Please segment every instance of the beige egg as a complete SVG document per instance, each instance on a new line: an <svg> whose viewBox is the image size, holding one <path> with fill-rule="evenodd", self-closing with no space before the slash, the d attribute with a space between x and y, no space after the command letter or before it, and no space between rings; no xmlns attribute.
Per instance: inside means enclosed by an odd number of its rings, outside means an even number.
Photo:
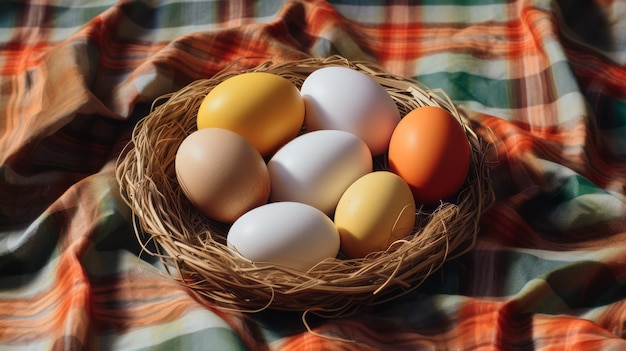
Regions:
<svg viewBox="0 0 626 351"><path fill-rule="evenodd" d="M178 148L175 161L176 175L179 183L184 193L194 206L207 216L215 220L228 223L232 223L244 213L267 202L269 197L270 189L269 173L261 155L246 139L234 132L219 128L206 128L194 132L187 136Z"/></svg>

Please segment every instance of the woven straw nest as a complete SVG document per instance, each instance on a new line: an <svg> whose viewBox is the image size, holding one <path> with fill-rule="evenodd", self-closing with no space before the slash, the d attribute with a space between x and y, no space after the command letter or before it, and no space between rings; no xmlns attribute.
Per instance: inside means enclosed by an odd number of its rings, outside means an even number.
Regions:
<svg viewBox="0 0 626 351"><path fill-rule="evenodd" d="M118 160L116 175L124 199L133 211L137 236L145 252L160 258L170 269L170 275L223 308L247 312L259 311L269 308L284 310L306 311L323 316L344 316L362 306L389 301L416 288L445 262L470 250L475 242L479 218L493 200L486 155L488 146L471 128L468 119L461 114L443 91L429 89L418 82L391 74L371 63L348 61L340 56L321 59L308 59L280 64L266 63L250 70L225 72L208 79L196 80L180 90L159 99L160 104L136 125L131 140ZM417 209L415 230L412 235L393 243L387 250L358 259L337 258L325 260L305 273L278 266L257 266L229 253L225 240L229 225L210 220L193 207L180 188L175 175L174 161L177 148L186 136L196 130L196 112L204 96L219 83L236 74L254 71L270 72L287 78L299 88L306 77L315 70L326 66L344 66L366 73L385 88L395 101L402 116L415 108L428 105L441 107L451 112L463 125L472 150L469 174L456 203L442 203L435 209ZM385 159L374 163L385 168Z"/></svg>

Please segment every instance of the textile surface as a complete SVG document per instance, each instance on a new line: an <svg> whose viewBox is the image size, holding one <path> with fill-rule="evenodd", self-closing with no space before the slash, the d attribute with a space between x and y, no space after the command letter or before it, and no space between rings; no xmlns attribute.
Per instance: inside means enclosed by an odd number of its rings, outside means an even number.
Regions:
<svg viewBox="0 0 626 351"><path fill-rule="evenodd" d="M34 0L4 2L0 11L0 350L132 350L333 350L626 350L626 16L626 3L614 0L483 0L403 1L353 0L315 1ZM129 138L135 123L147 114L154 99L198 79L211 77L226 67L243 70L270 59L278 62L335 55L378 63L393 73L417 79L431 88L442 88L471 119L476 131L494 145L492 177L496 200L482 218L476 246L468 253L445 264L415 291L392 302L360 310L356 315L334 319L309 318L307 330L299 312L266 311L255 314L224 312L167 277L155 259L141 253L133 229L130 210L121 199L114 173L116 159Z"/></svg>

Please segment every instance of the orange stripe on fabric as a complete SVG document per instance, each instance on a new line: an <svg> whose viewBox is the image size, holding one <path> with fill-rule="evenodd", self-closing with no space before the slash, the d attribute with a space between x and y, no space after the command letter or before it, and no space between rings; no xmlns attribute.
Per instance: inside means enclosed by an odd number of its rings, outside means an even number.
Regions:
<svg viewBox="0 0 626 351"><path fill-rule="evenodd" d="M464 299L459 305L457 314L451 318L441 322L437 330L425 330L412 326L385 323L380 320L372 320L370 325L364 317L358 321L350 320L328 321L320 327L313 329L315 334L306 332L283 338L272 346L287 351L294 350L369 350L424 349L505 350L519 348L538 348L552 350L586 350L590 347L611 346L617 347L626 343L600 326L586 320L567 316L553 316L537 314L528 314L522 309L526 306L514 300Z"/></svg>
<svg viewBox="0 0 626 351"><path fill-rule="evenodd" d="M10 44L2 50L2 57L4 64L0 66L0 75L5 76L10 76L20 74L40 65L43 58L43 54L49 50L53 45L49 43L41 42L42 43L26 44Z"/></svg>
<svg viewBox="0 0 626 351"><path fill-rule="evenodd" d="M581 350L598 349L602 346L624 347L626 342L600 326L584 319L571 316L559 315L527 314L524 303L520 304L515 300L509 300L502 302L486 300L468 300L460 306L457 321L461 321L456 330L462 338L463 343L473 339L466 334L473 332L475 340L479 340L483 346L489 349L509 349L519 347L527 347L545 350Z"/></svg>
<svg viewBox="0 0 626 351"><path fill-rule="evenodd" d="M377 52L383 61L401 53L408 59L443 52L465 52L474 54L478 57L491 58L520 58L526 56L532 57L543 54L544 39L553 40L556 32L555 20L551 14L537 9L525 9L521 20L517 18L509 22L499 23L478 23L459 28L457 24L427 23L409 23L395 24L391 21L375 26L364 26L354 22L350 22L357 32L363 33L363 40Z"/></svg>
<svg viewBox="0 0 626 351"><path fill-rule="evenodd" d="M39 293L31 298L7 299L0 300L0 310L11 318L0 319L0 340L11 341L31 341L48 338L54 335L58 337L65 335L72 335L84 342L90 327L88 314L91 289L80 262L69 252L60 257L55 282L50 289Z"/></svg>
<svg viewBox="0 0 626 351"><path fill-rule="evenodd" d="M612 95L618 98L624 99L624 83L626 80L626 67L610 60L598 54L592 52L564 38L563 44L570 63L575 71L577 76L587 88L592 89L601 88L603 92L607 92Z"/></svg>
<svg viewBox="0 0 626 351"><path fill-rule="evenodd" d="M556 162L575 171L602 188L610 186L626 188L626 170L620 162L612 162L601 150L601 141L594 138L597 133L588 123L585 116L565 124L543 128L521 123L514 123L485 115L478 114L474 117L480 122L486 138L493 143L498 154L498 159L510 166L517 167L516 160L525 160L527 164L532 164L535 157ZM522 180L522 174L528 174L530 182L519 185L541 184L540 166L534 165L525 170L519 167L515 171Z"/></svg>
<svg viewBox="0 0 626 351"><path fill-rule="evenodd" d="M57 278L49 290L45 290L30 298L4 299L0 302L0 310L10 318L0 319L0 340L9 341L44 340L52 335L59 337L65 335L79 336L83 342L90 333L123 332L172 322L184 315L189 309L206 307L193 298L177 283L164 279L155 272L151 274L123 274L100 278L87 279L79 261L68 251L60 260L57 269ZM232 325L235 317L230 316Z"/></svg>
<svg viewBox="0 0 626 351"><path fill-rule="evenodd" d="M596 319L598 324L604 326L607 330L613 334L621 337L626 339L626 301L622 300L614 303L604 309L603 310L600 316Z"/></svg>
<svg viewBox="0 0 626 351"><path fill-rule="evenodd" d="M489 210L481 219L481 228L480 237L476 244L476 248L489 250L510 247L535 248L539 249L546 246L543 242L544 241L526 222L526 221L517 214L516 210L503 204L493 205Z"/></svg>

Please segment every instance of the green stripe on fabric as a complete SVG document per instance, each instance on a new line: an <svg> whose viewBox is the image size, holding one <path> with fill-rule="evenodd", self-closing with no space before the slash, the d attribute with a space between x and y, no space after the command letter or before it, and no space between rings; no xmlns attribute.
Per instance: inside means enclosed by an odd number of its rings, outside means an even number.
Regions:
<svg viewBox="0 0 626 351"><path fill-rule="evenodd" d="M626 138L623 137L626 135L626 126L621 127L616 127L609 129L603 129L599 130L599 136L608 152L614 155L619 158L626 158Z"/></svg>
<svg viewBox="0 0 626 351"><path fill-rule="evenodd" d="M597 100L603 101L602 106L600 106L600 110L598 118L598 124L601 129L608 129L624 127L626 126L626 101L618 100L605 95L593 97Z"/></svg>
<svg viewBox="0 0 626 351"><path fill-rule="evenodd" d="M87 23L111 6L97 6L95 7L81 7L77 8L63 7L55 7L53 13L53 24L55 28L70 28Z"/></svg>
<svg viewBox="0 0 626 351"><path fill-rule="evenodd" d="M562 202L571 200L579 196L590 194L608 194L605 190L597 186L586 178L579 175L576 175L569 178L562 186L558 194L558 200Z"/></svg>
<svg viewBox="0 0 626 351"><path fill-rule="evenodd" d="M443 89L450 98L455 101L476 101L486 106L501 108L513 108L510 105L512 93L510 81L491 79L463 72L440 72L436 73L423 75L417 75L416 79L431 89L438 88Z"/></svg>
<svg viewBox="0 0 626 351"><path fill-rule="evenodd" d="M151 7L141 2L134 2L123 5L121 8L132 22L144 28L149 29L180 27L182 18L184 18L184 26L220 23L233 17L240 18L261 18L277 14L283 3L277 0L263 2L255 5L252 10L246 9L251 13L232 13L227 2L217 2L213 1L201 2L181 2L164 5L156 7Z"/></svg>
<svg viewBox="0 0 626 351"><path fill-rule="evenodd" d="M23 230L17 229L14 231L4 231L0 237L0 275L28 275L33 274L41 269L57 254L56 249L58 238L59 240L60 231L57 225L59 218L55 218L55 214L45 214L32 221L32 224ZM5 288L13 287L7 282L1 285Z"/></svg>
<svg viewBox="0 0 626 351"><path fill-rule="evenodd" d="M626 283L613 273L610 267L603 263L591 261L578 261L570 264L563 268L549 274L546 279L555 293L571 308L575 309L582 308L589 308L603 306L623 299L626 294Z"/></svg>
<svg viewBox="0 0 626 351"><path fill-rule="evenodd" d="M539 193L529 200L520 208L519 212L533 228L557 236L559 240L578 241L578 235L582 235L580 229L595 226L600 226L608 221L615 220L623 216L623 206L620 200L588 179L577 174L574 174L560 180L558 186L553 190Z"/></svg>
<svg viewBox="0 0 626 351"><path fill-rule="evenodd" d="M566 302L571 308L600 306L623 298L626 287L626 282L615 275L607 264L601 262L593 261L580 257L578 261L572 262L556 259L549 259L525 252L515 251L494 252L490 251L481 251L476 254L478 258L474 263L474 267L492 267L491 271L480 272L469 277L469 284L484 284L488 282L498 282L501 276L507 278L501 284L492 288L503 289L497 292L499 296L515 295L521 291L527 283L534 279L543 279L551 286L555 295ZM603 254L597 253L594 257L599 258ZM482 293L489 292L489 288L483 289Z"/></svg>
<svg viewBox="0 0 626 351"><path fill-rule="evenodd" d="M183 2L165 5L153 8L139 1L126 4L122 8L128 18L134 23L144 28L153 29L164 27L167 28L181 26L180 19L185 18L185 25L193 25L218 22L223 15L219 8L219 3L213 2L201 2L183 3Z"/></svg>
<svg viewBox="0 0 626 351"><path fill-rule="evenodd" d="M466 255L456 260L445 263L440 272L429 277L417 290L417 294L438 294L463 295L468 294L478 296L507 296L514 295L520 292L528 282L534 279L540 279L553 272L571 263L561 260L550 260L528 253L520 251L499 251L477 250L473 253ZM478 267L476 271L468 272L468 267Z"/></svg>
<svg viewBox="0 0 626 351"><path fill-rule="evenodd" d="M537 312L555 314L568 312L562 306L550 304L554 301L564 301L567 305L566 309L582 307L600 306L621 299L626 291L626 282L615 276L606 264L581 258L577 261L550 259L536 255L530 252L514 251L477 250L473 253L446 263L440 271L430 277L414 292L393 301L376 307L377 310L392 314L397 318L401 317L410 324L418 324L425 323L424 316L431 318L434 311L426 311L421 309L418 315L406 306L415 306L415 301L431 295L451 296L460 295L495 297L513 296L523 293L530 282L544 280L552 290L533 300ZM539 254L549 254L549 251L538 251ZM474 267L470 272L467 267Z"/></svg>
<svg viewBox="0 0 626 351"><path fill-rule="evenodd" d="M438 72L429 74L417 75L415 78L430 88L441 88L448 94L453 101L476 101L488 107L499 108L513 108L528 107L513 98L521 94L521 82L530 81L529 77L524 77L524 81L517 79L493 79L464 72ZM550 69L541 73L549 76L550 81L554 82L555 96L558 98L567 94L578 91L578 84L567 62L555 62Z"/></svg>
<svg viewBox="0 0 626 351"><path fill-rule="evenodd" d="M272 343L286 337L306 332L306 327L302 320L303 312L299 311L289 311L269 309L254 314L252 317L260 328L264 338L268 343ZM306 320L310 327L314 327L322 321L321 317L318 317L313 314L306 315Z"/></svg>
<svg viewBox="0 0 626 351"><path fill-rule="evenodd" d="M72 7L30 4L26 5L12 1L8 2L2 3L3 8L0 12L0 28L14 28L23 26L22 21L24 17L33 13L39 13L40 20L34 19L34 24L50 28L69 28L83 25L115 4L113 1L109 4L89 6Z"/></svg>
<svg viewBox="0 0 626 351"><path fill-rule="evenodd" d="M513 295L519 293L529 281L543 277L551 272L556 271L569 263L558 260L548 260L528 253L513 251L478 251L475 266L487 268L491 265L491 271L476 272L478 275L467 278L469 279L466 283L473 291L469 292L495 296L504 296ZM471 287L476 284L493 284L494 281L500 283L489 288L481 287Z"/></svg>
<svg viewBox="0 0 626 351"><path fill-rule="evenodd" d="M200 351L209 350L232 351L242 351L249 350L233 330L216 327L178 336L159 344L144 348L136 349L144 351L161 351L180 350L191 351L196 350Z"/></svg>
<svg viewBox="0 0 626 351"><path fill-rule="evenodd" d="M16 28L16 13L20 13L26 8L26 4L19 3L12 1L5 1L2 5L3 8L0 12L0 28Z"/></svg>

